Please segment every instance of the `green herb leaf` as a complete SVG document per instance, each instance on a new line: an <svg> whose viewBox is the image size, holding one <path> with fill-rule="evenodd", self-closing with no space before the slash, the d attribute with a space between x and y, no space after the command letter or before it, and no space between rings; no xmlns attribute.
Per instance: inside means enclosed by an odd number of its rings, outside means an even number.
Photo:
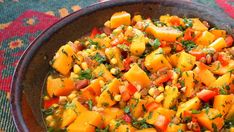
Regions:
<svg viewBox="0 0 234 132"><path fill-rule="evenodd" d="M80 72L79 77L80 80L87 79L91 79L92 78L92 74L90 69L86 69L88 70L82 71Z"/></svg>
<svg viewBox="0 0 234 132"><path fill-rule="evenodd" d="M130 108L131 107L127 106L125 107L124 108L124 112L126 113L130 113Z"/></svg>
<svg viewBox="0 0 234 132"><path fill-rule="evenodd" d="M186 51L189 51L197 46L193 41L182 40L181 42L182 44L186 49Z"/></svg>
<svg viewBox="0 0 234 132"><path fill-rule="evenodd" d="M92 59L94 59L100 64L106 61L106 57L101 55L99 54L101 53L96 53L95 56L92 57Z"/></svg>
<svg viewBox="0 0 234 132"><path fill-rule="evenodd" d="M160 42L158 39L153 40L155 41L148 43L156 49L160 46L161 43Z"/></svg>
<svg viewBox="0 0 234 132"><path fill-rule="evenodd" d="M197 110L192 110L192 114L198 114L202 112Z"/></svg>
<svg viewBox="0 0 234 132"><path fill-rule="evenodd" d="M88 103L87 101L89 108L89 110L92 110L93 104L92 100L88 100Z"/></svg>

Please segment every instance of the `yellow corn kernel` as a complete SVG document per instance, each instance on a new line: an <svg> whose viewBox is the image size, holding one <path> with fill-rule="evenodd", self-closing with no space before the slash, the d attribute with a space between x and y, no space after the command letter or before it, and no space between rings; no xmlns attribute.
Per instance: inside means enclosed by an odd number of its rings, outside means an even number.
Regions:
<svg viewBox="0 0 234 132"><path fill-rule="evenodd" d="M115 95L114 98L115 101L120 101L121 99L121 95L117 94L119 95Z"/></svg>
<svg viewBox="0 0 234 132"><path fill-rule="evenodd" d="M86 62L82 62L81 65L82 69L87 70L88 68L88 66Z"/></svg>
<svg viewBox="0 0 234 132"><path fill-rule="evenodd" d="M154 96L155 90L154 88L150 88L149 92L148 90L149 95Z"/></svg>
<svg viewBox="0 0 234 132"><path fill-rule="evenodd" d="M155 100L158 104L159 103L164 100L164 96L162 92L160 95L155 98Z"/></svg>
<svg viewBox="0 0 234 132"><path fill-rule="evenodd" d="M73 69L74 73L78 74L81 70L80 66L76 64L73 66Z"/></svg>
<svg viewBox="0 0 234 132"><path fill-rule="evenodd" d="M102 88L105 84L106 83L102 80L100 80L99 83Z"/></svg>
<svg viewBox="0 0 234 132"><path fill-rule="evenodd" d="M114 75L116 75L118 71L116 68L111 68L110 72Z"/></svg>
<svg viewBox="0 0 234 132"><path fill-rule="evenodd" d="M163 86L159 86L158 89L161 93L162 92L164 91L164 87Z"/></svg>
<svg viewBox="0 0 234 132"><path fill-rule="evenodd" d="M116 58L112 58L111 61L112 64L117 64L117 59Z"/></svg>
<svg viewBox="0 0 234 132"><path fill-rule="evenodd" d="M141 93L137 92L134 93L134 98L139 99L141 98Z"/></svg>

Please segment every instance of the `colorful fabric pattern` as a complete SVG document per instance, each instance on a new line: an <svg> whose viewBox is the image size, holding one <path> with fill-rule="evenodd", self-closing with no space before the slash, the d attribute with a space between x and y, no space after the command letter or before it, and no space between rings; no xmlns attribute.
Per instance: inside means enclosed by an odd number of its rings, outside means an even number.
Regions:
<svg viewBox="0 0 234 132"><path fill-rule="evenodd" d="M71 13L78 10L82 7L87 6L96 2L100 2L102 0L96 1L98 0L0 0L0 132L3 131L9 132L16 131L10 112L9 100L6 98L9 98L10 85L12 78L13 73L19 59L22 54L31 41L36 37L44 30L61 18L66 16ZM231 17L234 18L234 0L217 0L213 1L207 0L193 0L205 4L213 8L217 9L222 10L226 13Z"/></svg>

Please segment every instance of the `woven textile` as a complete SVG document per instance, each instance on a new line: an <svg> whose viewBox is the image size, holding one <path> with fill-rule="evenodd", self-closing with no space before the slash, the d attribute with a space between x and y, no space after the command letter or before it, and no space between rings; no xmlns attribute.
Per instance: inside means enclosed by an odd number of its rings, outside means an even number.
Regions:
<svg viewBox="0 0 234 132"><path fill-rule="evenodd" d="M10 85L12 78L13 73L19 59L22 54L31 41L36 37L44 30L61 18L66 16L71 13L80 9L81 8L100 1L94 0L0 0L0 132L3 131L11 132L16 130L14 126L10 112L9 100L7 98L9 95ZM200 3L205 4L213 8L221 10L228 14L230 17L234 18L234 0L193 0Z"/></svg>

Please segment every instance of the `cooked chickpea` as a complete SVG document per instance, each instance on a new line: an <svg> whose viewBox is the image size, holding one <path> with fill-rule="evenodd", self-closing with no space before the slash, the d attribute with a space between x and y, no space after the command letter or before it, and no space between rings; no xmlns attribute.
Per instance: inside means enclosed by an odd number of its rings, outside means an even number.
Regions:
<svg viewBox="0 0 234 132"><path fill-rule="evenodd" d="M112 58L111 61L112 64L117 64L117 59L116 58Z"/></svg>

